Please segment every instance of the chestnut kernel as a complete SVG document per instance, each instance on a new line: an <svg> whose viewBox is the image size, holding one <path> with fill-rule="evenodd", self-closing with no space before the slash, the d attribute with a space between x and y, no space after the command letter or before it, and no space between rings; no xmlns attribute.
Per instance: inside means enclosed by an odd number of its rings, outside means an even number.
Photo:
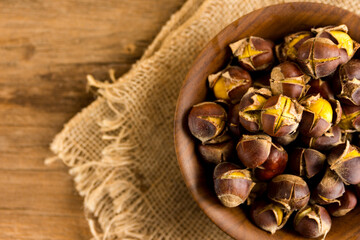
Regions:
<svg viewBox="0 0 360 240"><path fill-rule="evenodd" d="M243 97L240 102L239 109L239 121L244 128L250 132L257 132L262 129L261 124L261 111L263 106L268 98L271 97L271 91L265 88L257 89L251 87Z"/></svg>
<svg viewBox="0 0 360 240"><path fill-rule="evenodd" d="M302 43L309 39L313 37L312 33L309 31L303 31L295 33L289 35L284 38L284 42L281 44L276 46L275 49L276 55L280 62L287 61L285 60L290 60L294 61L296 60L298 48L302 45Z"/></svg>
<svg viewBox="0 0 360 240"><path fill-rule="evenodd" d="M271 147L270 153L266 161L261 165L255 169L255 177L260 180L263 181L269 180L274 177L278 175L283 173L286 167L288 159L288 155L284 148L277 144L273 143Z"/></svg>
<svg viewBox="0 0 360 240"><path fill-rule="evenodd" d="M323 236L323 240L327 234L330 230L331 226L331 218L325 208L317 205L309 205L299 211L295 216L294 221L294 229L300 234L305 237L312 238L317 238Z"/></svg>
<svg viewBox="0 0 360 240"><path fill-rule="evenodd" d="M240 160L246 167L250 168L254 168L259 166L265 162L268 158L271 150L272 144L271 137L262 134L260 135L243 135L236 147L237 154Z"/></svg>
<svg viewBox="0 0 360 240"><path fill-rule="evenodd" d="M250 215L254 223L260 228L273 234L284 226L288 219L289 214L283 209L277 205L272 203L268 203L264 201L256 201L251 207L250 211Z"/></svg>
<svg viewBox="0 0 360 240"><path fill-rule="evenodd" d="M333 111L330 103L319 95L311 95L306 97L301 100L300 104L304 106L303 116L300 124L299 131L304 135L312 137L319 137L325 133L331 126L333 118Z"/></svg>
<svg viewBox="0 0 360 240"><path fill-rule="evenodd" d="M199 144L198 146L198 150L203 160L209 163L214 163L216 164L227 161L231 158L234 150L234 141L230 140L225 142L214 144L209 144L203 145L205 144Z"/></svg>
<svg viewBox="0 0 360 240"><path fill-rule="evenodd" d="M296 148L291 153L289 163L289 167L292 173L298 176L303 177L310 178L314 176L322 170L326 159L326 156L320 152L314 149Z"/></svg>
<svg viewBox="0 0 360 240"><path fill-rule="evenodd" d="M282 206L289 211L298 210L302 208L307 205L310 197L310 192L307 183L300 177L294 175L286 174L281 174L272 179L268 186L268 198L274 202Z"/></svg>
<svg viewBox="0 0 360 240"><path fill-rule="evenodd" d="M330 39L317 37L315 38L311 38L305 41L299 48L297 54L297 61L304 72L314 78L319 78L327 76L333 73L341 63L341 54L336 44L334 44Z"/></svg>
<svg viewBox="0 0 360 240"><path fill-rule="evenodd" d="M251 76L248 72L241 68L236 66L230 66L224 70L219 72L215 74L209 75L208 79L210 88L212 89L216 98L232 102L233 103L239 102L243 96L252 84Z"/></svg>
<svg viewBox="0 0 360 240"><path fill-rule="evenodd" d="M339 202L337 199L342 196L345 191L345 187L343 183L336 173L329 168L328 167L322 179L316 187L313 192L312 198L317 203L323 205Z"/></svg>
<svg viewBox="0 0 360 240"><path fill-rule="evenodd" d="M236 165L228 162L219 163L215 168L213 176L214 182L215 192L217 196L223 205L227 207L235 207L243 203L247 198L249 194L255 183L254 184L251 178L250 171L245 169L241 169Z"/></svg>
<svg viewBox="0 0 360 240"><path fill-rule="evenodd" d="M204 102L193 106L188 116L188 124L190 131L195 138L199 139L203 143L215 138L223 132L227 115L224 109L218 104L211 102Z"/></svg>
<svg viewBox="0 0 360 240"><path fill-rule="evenodd" d="M338 199L339 201L339 203L335 203L331 204L327 207L328 212L333 216L336 217L340 217L345 215L356 207L357 203L357 198L355 194L351 191L352 190L346 189L343 195Z"/></svg>
<svg viewBox="0 0 360 240"><path fill-rule="evenodd" d="M294 100L288 97L281 95L271 97L267 100L263 107L261 115L261 122L264 132L274 137L279 137L294 133L297 129L302 116L303 108L301 105Z"/></svg>
<svg viewBox="0 0 360 240"><path fill-rule="evenodd" d="M238 60L241 66L247 70L252 71L264 70L268 68L273 64L274 60L274 54L273 52L274 44L272 41L268 40L258 37L250 36L250 37L242 39L229 45L231 49L233 54Z"/></svg>
<svg viewBox="0 0 360 240"><path fill-rule="evenodd" d="M336 173L342 180L346 184L351 184L355 185L360 183L360 150L357 146L353 145L348 141L345 143L339 145L332 149L327 159L331 169L335 171Z"/></svg>
<svg viewBox="0 0 360 240"><path fill-rule="evenodd" d="M271 72L270 85L273 95L277 95L282 94L291 98L299 99L305 95L309 87L307 83L310 79L310 77L302 73L296 64L291 62L284 62L279 65L273 68Z"/></svg>

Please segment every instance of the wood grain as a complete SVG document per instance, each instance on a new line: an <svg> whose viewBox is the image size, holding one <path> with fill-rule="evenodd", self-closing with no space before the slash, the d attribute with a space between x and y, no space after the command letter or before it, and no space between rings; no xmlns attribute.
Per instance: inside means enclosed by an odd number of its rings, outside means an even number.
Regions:
<svg viewBox="0 0 360 240"><path fill-rule="evenodd" d="M106 80L108 68L114 68L118 75L124 73L140 56L173 12L179 8L185 0L112 0L108 1L88 0L51 0L0 0L0 145L0 240L25 239L38 239L64 240L87 239L91 237L83 212L82 199L76 192L67 168L60 163L45 167L43 160L51 155L49 144L55 135L72 116L92 101L93 97L85 91L86 82L85 76L89 73Z"/></svg>
<svg viewBox="0 0 360 240"><path fill-rule="evenodd" d="M178 100L175 118L175 146L180 167L187 185L198 204L214 223L231 236L238 240L257 239L305 239L296 234L290 227L271 235L259 229L249 221L243 208L227 208L221 205L214 193L211 173L201 162L195 152L195 142L188 129L187 122L188 113L192 106L205 100L207 93L207 76L217 72L229 62L230 50L227 46L231 43L248 36L258 36L276 41L281 39L286 35L297 31L308 30L313 27L320 26L346 24L349 28L349 33L356 41L360 41L360 17L344 10L324 4L306 3L290 3L272 6L252 12L229 25L212 40L208 44L196 59L183 84ZM325 239L359 239L360 233L360 227L358 223L360 219L360 207L343 218L333 219L332 229Z"/></svg>

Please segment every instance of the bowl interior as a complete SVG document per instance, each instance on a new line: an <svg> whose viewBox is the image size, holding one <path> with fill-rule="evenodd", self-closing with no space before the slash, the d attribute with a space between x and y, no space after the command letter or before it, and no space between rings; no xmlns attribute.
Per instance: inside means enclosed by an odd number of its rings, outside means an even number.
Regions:
<svg viewBox="0 0 360 240"><path fill-rule="evenodd" d="M241 208L227 208L222 206L215 195L211 178L212 173L202 164L195 151L195 142L187 127L187 115L192 106L205 100L207 93L207 76L220 70L227 64L230 54L229 44L238 40L252 35L274 40L280 40L287 34L320 26L346 24L353 39L360 42L360 20L359 16L339 8L328 5L313 3L288 3L275 5L255 11L237 20L229 25L207 44L195 61L184 81L178 100L175 118L175 144L179 165L185 181L195 200L209 218L226 233L236 239L304 239L288 228L278 231L275 235L271 235L253 225ZM358 208L346 216L338 219L333 218L333 226L326 239L351 239L360 234L360 227L357 223L360 219L360 209Z"/></svg>

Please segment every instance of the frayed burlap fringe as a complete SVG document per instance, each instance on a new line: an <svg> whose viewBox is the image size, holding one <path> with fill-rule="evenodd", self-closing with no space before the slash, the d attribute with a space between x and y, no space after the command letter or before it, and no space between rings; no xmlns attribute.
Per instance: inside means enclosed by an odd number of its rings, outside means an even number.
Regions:
<svg viewBox="0 0 360 240"><path fill-rule="evenodd" d="M177 165L173 143L173 118L177 96L183 80L191 64L204 45L224 27L239 17L261 7L289 1L273 0L188 0L180 11L174 14L141 58L128 73L116 80L113 72L110 72L110 81L105 83L88 76L89 85L99 88L100 97L71 120L57 136L50 147L54 153L69 167L78 191L84 198L84 204L91 231L95 239L225 239L229 238L207 219L191 198L184 184ZM327 3L360 13L360 5L357 1L343 0L332 1L328 0L314 1Z"/></svg>

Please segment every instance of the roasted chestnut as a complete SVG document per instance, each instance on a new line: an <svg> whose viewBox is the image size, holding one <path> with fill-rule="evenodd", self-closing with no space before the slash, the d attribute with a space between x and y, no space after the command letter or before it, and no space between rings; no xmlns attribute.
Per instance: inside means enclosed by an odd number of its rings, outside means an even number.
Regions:
<svg viewBox="0 0 360 240"><path fill-rule="evenodd" d="M342 180L346 184L351 184L355 185L360 183L360 151L359 147L350 144L347 140L346 143L341 144L333 148L327 158L329 164L331 169L336 172L336 173Z"/></svg>
<svg viewBox="0 0 360 240"><path fill-rule="evenodd" d="M295 230L300 234L305 237L312 238L317 238L323 236L323 240L331 228L331 218L325 208L317 205L309 205L299 211L295 216L293 225Z"/></svg>
<svg viewBox="0 0 360 240"><path fill-rule="evenodd" d="M277 95L282 94L291 98L297 99L303 97L306 93L309 87L307 83L310 79L310 77L302 73L301 71L295 63L286 61L277 66L273 68L271 72L270 85L273 95Z"/></svg>
<svg viewBox="0 0 360 240"><path fill-rule="evenodd" d="M298 210L306 206L309 200L310 196L310 192L307 183L300 177L294 175L286 174L281 174L272 179L268 186L268 198L274 202L282 206L289 211Z"/></svg>
<svg viewBox="0 0 360 240"><path fill-rule="evenodd" d="M311 178L322 170L326 159L326 156L320 152L316 150L312 149L298 148L296 148L291 151L289 163L289 168L291 172L292 173L298 176L302 177Z"/></svg>
<svg viewBox="0 0 360 240"><path fill-rule="evenodd" d="M326 38L330 40L335 43L340 50L341 54L341 63L345 63L351 59L359 47L357 42L356 42L347 34L348 30L347 26L343 24L342 25L336 26L327 26L325 27L312 29L313 32L317 34L316 37Z"/></svg>
<svg viewBox="0 0 360 240"><path fill-rule="evenodd" d="M240 101L242 97L250 87L252 83L251 77L249 73L245 70L239 67L235 66L230 66L225 69L215 74L209 75L208 79L210 88L213 90L214 94L217 99L221 99L235 103Z"/></svg>
<svg viewBox="0 0 360 240"><path fill-rule="evenodd" d="M322 135L331 127L333 118L333 111L330 103L319 95L311 95L306 97L301 100L300 104L304 106L303 114L299 128L299 131L304 135L311 137L319 137Z"/></svg>
<svg viewBox="0 0 360 240"><path fill-rule="evenodd" d="M261 122L264 132L274 137L279 137L294 133L297 129L302 116L303 108L301 105L294 100L288 97L281 95L271 97L267 100L263 107L261 115Z"/></svg>
<svg viewBox="0 0 360 240"><path fill-rule="evenodd" d="M297 61L301 67L302 71L314 78L319 78L327 76L335 72L338 66L342 63L341 58L341 54L336 44L335 44L330 40L326 38L317 37L315 38L311 38L305 41L299 48L297 54Z"/></svg>
<svg viewBox="0 0 360 240"><path fill-rule="evenodd" d="M231 158L234 151L234 147L235 147L234 143L230 138L230 140L223 142L215 144L199 144L198 147L198 151L203 160L209 163L214 163L216 164L227 161Z"/></svg>
<svg viewBox="0 0 360 240"><path fill-rule="evenodd" d="M240 102L239 109L239 121L244 128L250 132L257 132L262 129L261 124L261 110L267 99L271 97L271 91L265 88L257 89L251 87L243 97Z"/></svg>
<svg viewBox="0 0 360 240"><path fill-rule="evenodd" d="M215 168L213 176L214 182L215 191L217 196L223 205L227 207L235 207L243 203L247 198L254 184L251 178L250 171L243 169L236 165L228 162L219 163Z"/></svg>
<svg viewBox="0 0 360 240"><path fill-rule="evenodd" d="M255 169L255 177L261 181L265 181L270 179L278 175L283 173L286 167L288 159L288 155L284 148L277 144L273 143L272 144L270 152L270 153L266 161Z"/></svg>
<svg viewBox="0 0 360 240"><path fill-rule="evenodd" d="M204 102L193 106L188 116L188 124L191 134L204 143L216 137L221 134L224 129L227 115L224 109L218 104L211 102Z"/></svg>
<svg viewBox="0 0 360 240"><path fill-rule="evenodd" d="M359 106L360 104L360 59L353 59L341 66L340 66L338 71L335 74L333 82L333 88L337 97L339 98L341 102L348 105L352 105Z"/></svg>
<svg viewBox="0 0 360 240"><path fill-rule="evenodd" d="M332 203L339 202L337 199L342 196L345 191L345 187L343 183L336 173L329 168L328 167L322 179L313 191L312 198L315 202L319 204L324 205Z"/></svg>
<svg viewBox="0 0 360 240"><path fill-rule="evenodd" d="M339 201L338 203L334 203L327 206L327 209L330 214L335 217L340 217L345 215L356 207L357 202L357 198L355 194L351 190L347 189L346 189L343 195L338 199Z"/></svg>
<svg viewBox="0 0 360 240"><path fill-rule="evenodd" d="M284 42L283 43L276 46L275 49L276 55L280 62L287 61L285 60L290 60L294 61L296 60L298 48L302 45L303 42L313 37L313 34L309 31L302 31L300 32L294 33L289 35L284 38Z"/></svg>
<svg viewBox="0 0 360 240"><path fill-rule="evenodd" d="M343 106L343 112L339 125L342 130L346 132L349 132L360 131L360 106Z"/></svg>
<svg viewBox="0 0 360 240"><path fill-rule="evenodd" d="M231 49L233 54L238 60L241 66L250 71L255 71L268 69L274 62L275 59L273 51L274 45L273 41L268 40L258 37L250 36L250 37L242 39L229 45Z"/></svg>
<svg viewBox="0 0 360 240"><path fill-rule="evenodd" d="M340 127L335 125L330 128L326 133L321 136L316 138L314 137L310 137L302 135L301 139L304 144L311 148L321 151L326 151L342 143L343 143L343 141Z"/></svg>
<svg viewBox="0 0 360 240"><path fill-rule="evenodd" d="M284 226L288 219L289 214L283 209L279 206L273 203L269 203L264 201L256 201L251 207L250 211L250 215L254 223L260 228L273 234Z"/></svg>
<svg viewBox="0 0 360 240"><path fill-rule="evenodd" d="M262 134L257 135L243 135L236 147L237 154L240 160L246 167L250 168L254 168L259 166L265 162L268 158L271 151L272 144L272 140L270 136Z"/></svg>

